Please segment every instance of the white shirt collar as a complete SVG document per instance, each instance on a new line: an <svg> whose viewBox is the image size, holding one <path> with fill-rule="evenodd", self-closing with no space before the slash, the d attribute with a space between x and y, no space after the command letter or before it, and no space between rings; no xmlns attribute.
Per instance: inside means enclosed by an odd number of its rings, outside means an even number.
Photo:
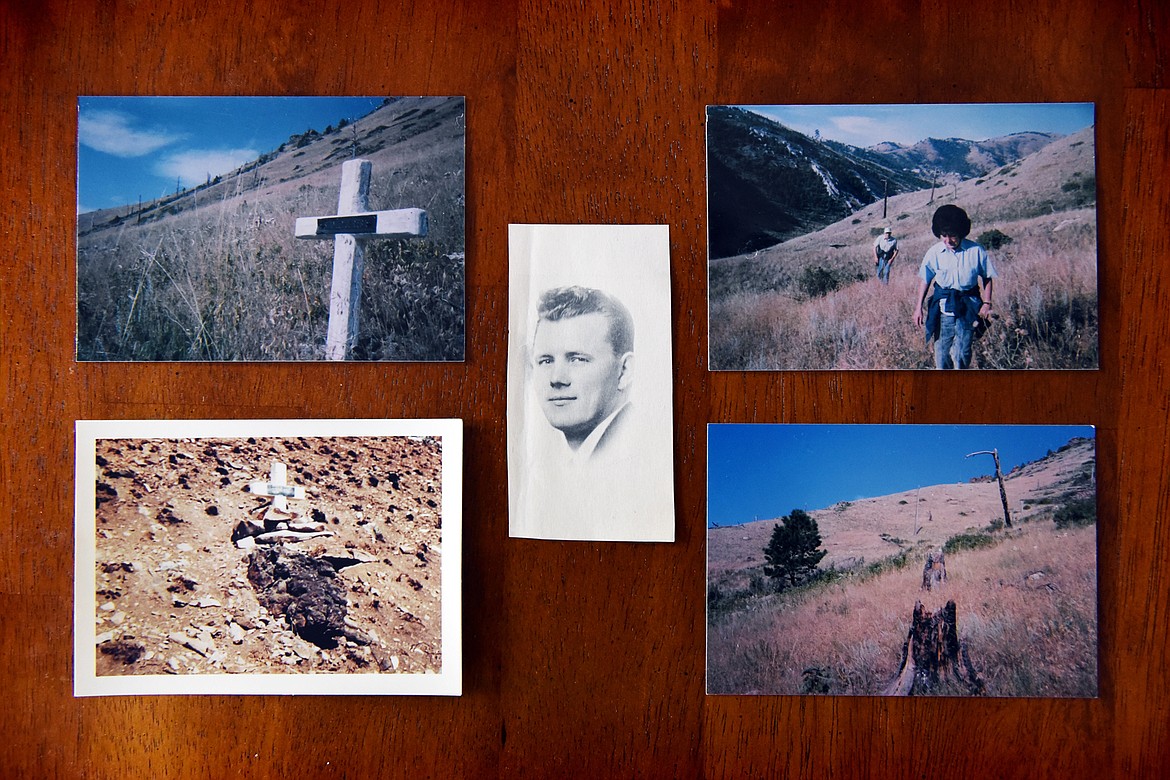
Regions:
<svg viewBox="0 0 1170 780"><path fill-rule="evenodd" d="M616 417L630 404L628 400L616 409L594 428L573 454L573 461L582 462L589 460L592 456L601 439Z"/></svg>

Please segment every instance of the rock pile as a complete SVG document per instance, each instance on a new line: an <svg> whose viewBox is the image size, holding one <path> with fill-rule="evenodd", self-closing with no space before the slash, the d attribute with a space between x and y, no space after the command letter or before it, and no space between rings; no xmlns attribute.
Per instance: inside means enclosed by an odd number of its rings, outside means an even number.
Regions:
<svg viewBox="0 0 1170 780"><path fill-rule="evenodd" d="M336 648L339 638L345 634L347 602L345 592L336 580L336 571L329 561L286 549L282 544L268 548L257 548L251 554L248 566L248 578L255 588L260 602L272 615L283 615L296 634L322 648Z"/></svg>

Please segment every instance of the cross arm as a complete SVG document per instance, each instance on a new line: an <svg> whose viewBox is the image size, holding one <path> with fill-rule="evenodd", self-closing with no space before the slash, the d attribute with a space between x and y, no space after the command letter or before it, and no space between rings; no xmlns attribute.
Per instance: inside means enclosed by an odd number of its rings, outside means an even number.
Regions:
<svg viewBox="0 0 1170 780"><path fill-rule="evenodd" d="M352 235L358 238L402 238L426 236L428 228L427 212L423 209L409 208L335 216L303 217L296 219L295 238L332 239L341 234Z"/></svg>

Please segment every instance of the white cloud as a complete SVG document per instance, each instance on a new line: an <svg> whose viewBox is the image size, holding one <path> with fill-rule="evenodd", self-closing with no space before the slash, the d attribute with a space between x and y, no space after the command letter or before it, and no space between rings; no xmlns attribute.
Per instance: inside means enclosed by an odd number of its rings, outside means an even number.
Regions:
<svg viewBox="0 0 1170 780"><path fill-rule="evenodd" d="M884 141L895 141L901 143L907 143L903 128L893 123L884 122L868 116L849 115L833 116L831 120L833 126L832 137L857 146L869 146Z"/></svg>
<svg viewBox="0 0 1170 780"><path fill-rule="evenodd" d="M151 153L180 139L180 135L156 129L141 129L132 127L132 118L117 111L86 111L79 116L79 142L83 145L101 152L124 158L140 157Z"/></svg>
<svg viewBox="0 0 1170 780"><path fill-rule="evenodd" d="M154 170L158 175L171 179L178 178L183 186L192 186L204 183L208 178L223 174L257 158L260 153L257 149L233 149L190 150L169 155L157 163Z"/></svg>

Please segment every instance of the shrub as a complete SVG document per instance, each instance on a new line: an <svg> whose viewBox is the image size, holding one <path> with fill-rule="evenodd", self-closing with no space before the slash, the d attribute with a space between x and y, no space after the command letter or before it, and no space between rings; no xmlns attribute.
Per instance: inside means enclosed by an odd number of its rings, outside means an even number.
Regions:
<svg viewBox="0 0 1170 780"><path fill-rule="evenodd" d="M832 688L833 678L831 669L818 666L813 666L803 670L801 692L805 694L828 694Z"/></svg>
<svg viewBox="0 0 1170 780"><path fill-rule="evenodd" d="M834 272L821 266L805 267L798 280L798 285L802 293L809 298L822 297L838 289L843 286L842 281Z"/></svg>
<svg viewBox="0 0 1170 780"><path fill-rule="evenodd" d="M963 533L950 537L945 543L943 548L945 553L952 553L961 550L967 549L972 550L992 546L996 543L994 539L990 534L981 532L975 532L973 533Z"/></svg>
<svg viewBox="0 0 1170 780"><path fill-rule="evenodd" d="M1074 499L1056 511L1053 519L1057 528L1076 527L1090 525L1096 523L1096 503L1094 498Z"/></svg>
<svg viewBox="0 0 1170 780"><path fill-rule="evenodd" d="M979 244L990 250L997 250L1006 245L1012 243L1013 239L996 228L981 233L977 240Z"/></svg>

